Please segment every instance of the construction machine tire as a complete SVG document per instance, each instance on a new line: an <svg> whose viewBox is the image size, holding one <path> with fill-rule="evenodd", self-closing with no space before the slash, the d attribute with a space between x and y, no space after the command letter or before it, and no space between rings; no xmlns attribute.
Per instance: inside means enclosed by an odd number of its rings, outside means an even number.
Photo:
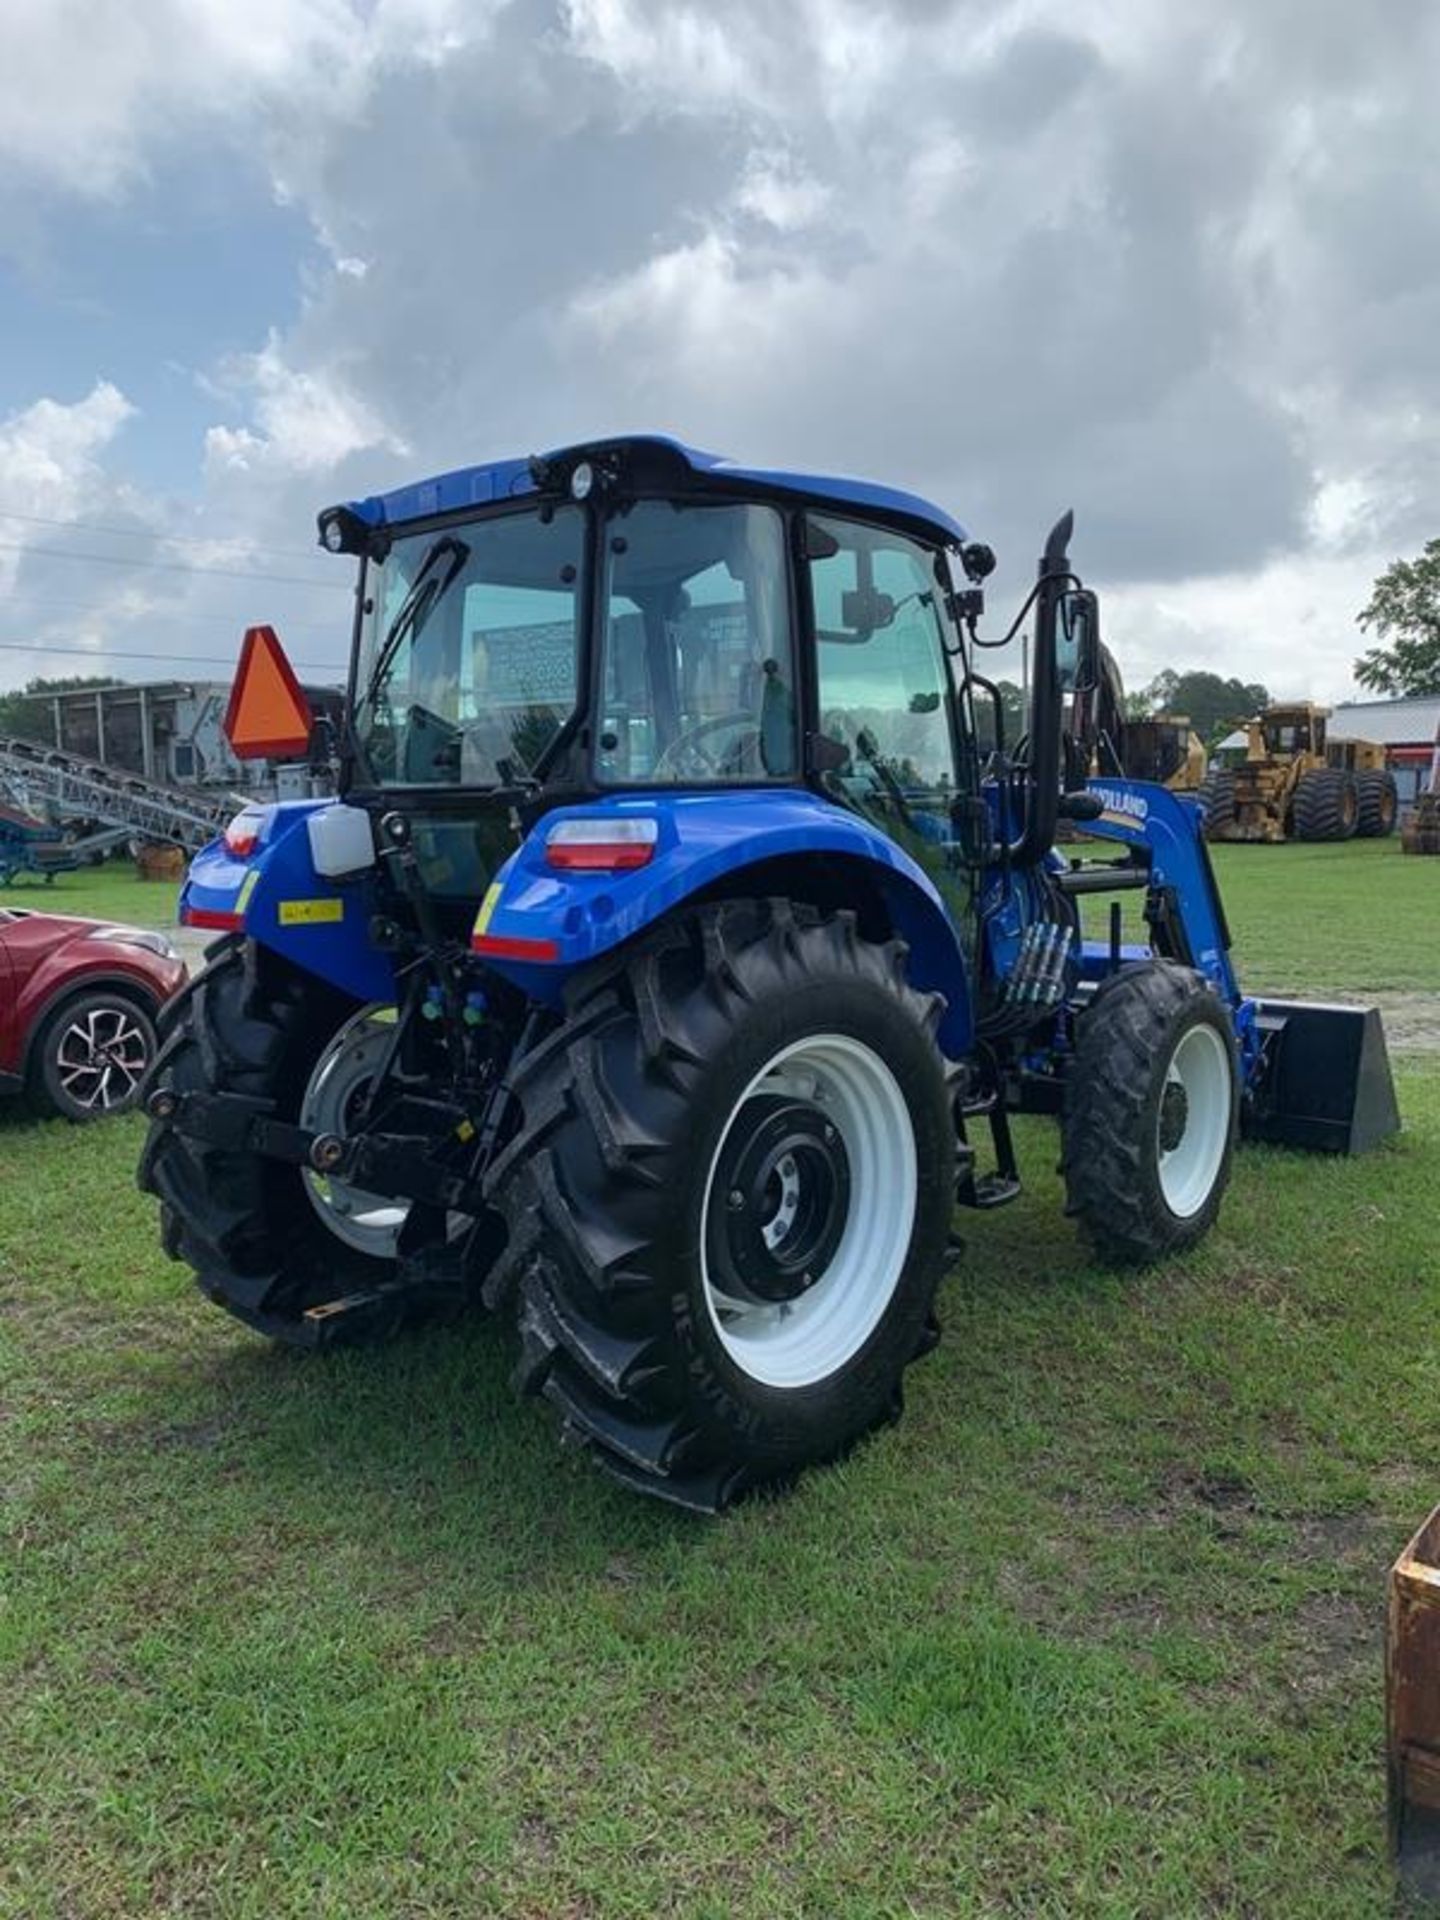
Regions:
<svg viewBox="0 0 1440 1920"><path fill-rule="evenodd" d="M1356 832L1359 815L1359 801L1355 777L1346 770L1334 768L1314 768L1302 774L1296 784L1292 812L1293 831L1295 839L1310 842L1347 840Z"/></svg>
<svg viewBox="0 0 1440 1920"><path fill-rule="evenodd" d="M1399 813L1398 792L1394 776L1385 769L1368 769L1360 772L1356 777L1358 808L1356 831L1357 837L1388 837L1395 832Z"/></svg>
<svg viewBox="0 0 1440 1920"><path fill-rule="evenodd" d="M678 916L636 946L596 966L571 986L564 1025L513 1070L524 1118L488 1177L489 1198L508 1223L509 1243L484 1287L488 1306L514 1296L522 1347L516 1386L551 1402L569 1438L628 1486L701 1512L717 1511L751 1488L787 1483L805 1466L833 1458L898 1411L906 1366L933 1342L932 1304L945 1257L954 1193L955 1133L949 1072L934 1038L945 1002L907 984L903 943L862 938L852 913L821 914L789 901L733 901Z"/></svg>
<svg viewBox="0 0 1440 1920"><path fill-rule="evenodd" d="M1228 1182L1239 1111L1240 1077L1229 1013L1203 975L1162 959L1121 971L1102 985L1079 1021L1062 1127L1067 1206L1102 1259L1118 1265L1146 1265L1181 1253L1204 1237L1216 1218Z"/></svg>
<svg viewBox="0 0 1440 1920"><path fill-rule="evenodd" d="M338 1238L306 1184L312 1177L292 1163L195 1139L165 1120L152 1120L139 1168L139 1184L161 1200L161 1241L168 1256L191 1266L202 1293L253 1329L283 1345L375 1345L442 1310L433 1292L401 1285L398 1260L374 1257ZM354 1003L313 978L275 960L236 934L210 946L204 971L160 1015L161 1044L150 1087L182 1094L235 1094L273 1103L275 1118L296 1121L315 1063L356 1010ZM306 1314L343 1299L357 1303L352 1310L310 1320Z"/></svg>
<svg viewBox="0 0 1440 1920"><path fill-rule="evenodd" d="M1223 839L1228 829L1233 827L1236 819L1235 779L1233 773L1221 769L1208 773L1197 794L1202 810L1205 835L1209 839Z"/></svg>

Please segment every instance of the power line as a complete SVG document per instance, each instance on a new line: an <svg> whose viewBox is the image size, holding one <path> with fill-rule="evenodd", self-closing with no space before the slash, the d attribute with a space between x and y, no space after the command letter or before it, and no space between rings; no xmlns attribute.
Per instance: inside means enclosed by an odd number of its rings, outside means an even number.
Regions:
<svg viewBox="0 0 1440 1920"><path fill-rule="evenodd" d="M69 613L77 612L94 616L102 615L113 620L118 617L127 623L143 623L146 627L178 625L187 627L200 622L242 628L256 622L240 614L185 610L184 614L170 615L163 611L135 610L118 616L94 600L82 601L31 595L27 592L22 595L27 608L56 609ZM286 619L286 632L332 634L335 630L335 622L300 622Z"/></svg>
<svg viewBox="0 0 1440 1920"><path fill-rule="evenodd" d="M212 657L196 657L188 654L152 652L110 648L95 650L81 647L55 646L39 643L0 642L0 651L47 655L61 655L85 658L99 665L111 659L130 659L196 666L233 667L234 662ZM348 670L343 664L298 662L291 663L307 671L332 673L344 678Z"/></svg>
<svg viewBox="0 0 1440 1920"><path fill-rule="evenodd" d="M136 571L160 570L185 574L199 574L293 585L316 591L352 592L351 586L311 579L273 574L256 570L240 570L201 564L150 560L138 561L122 556L92 554L10 541L0 540L0 549L67 560L131 568Z"/></svg>
<svg viewBox="0 0 1440 1920"><path fill-rule="evenodd" d="M78 529L117 537L153 539L165 544L208 546L215 544L214 537L190 536L160 532L147 526L125 527L79 519L66 519L32 514L0 508L0 519L65 530ZM276 557L293 558L322 563L333 561L333 557L321 551L268 547L264 550Z"/></svg>

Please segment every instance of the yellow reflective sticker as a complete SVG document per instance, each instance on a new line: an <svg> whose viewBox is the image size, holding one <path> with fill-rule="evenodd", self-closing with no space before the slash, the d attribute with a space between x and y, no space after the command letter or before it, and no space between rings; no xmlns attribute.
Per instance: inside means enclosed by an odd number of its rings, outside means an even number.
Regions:
<svg viewBox="0 0 1440 1920"><path fill-rule="evenodd" d="M308 925L340 922L344 916L344 901L338 898L281 901L278 906L278 919L281 926Z"/></svg>
<svg viewBox="0 0 1440 1920"><path fill-rule="evenodd" d="M487 931L492 917L501 895L502 890L499 883L492 883L485 895L478 913L473 931L476 936L484 935Z"/></svg>
<svg viewBox="0 0 1440 1920"><path fill-rule="evenodd" d="M246 874L236 898L235 911L243 913L247 907L260 878L258 869L253 869Z"/></svg>

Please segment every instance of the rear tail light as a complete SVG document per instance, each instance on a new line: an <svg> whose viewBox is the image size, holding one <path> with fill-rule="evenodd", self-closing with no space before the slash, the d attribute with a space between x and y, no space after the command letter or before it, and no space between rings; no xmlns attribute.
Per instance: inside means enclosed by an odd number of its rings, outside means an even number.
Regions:
<svg viewBox="0 0 1440 1920"><path fill-rule="evenodd" d="M658 836L658 823L654 817L570 818L554 824L546 838L545 861L552 868L569 871L608 872L631 870L643 867L653 858Z"/></svg>
<svg viewBox="0 0 1440 1920"><path fill-rule="evenodd" d="M239 858L246 858L253 852L258 842L263 816L261 812L245 808L229 822L223 833L224 844L229 852Z"/></svg>

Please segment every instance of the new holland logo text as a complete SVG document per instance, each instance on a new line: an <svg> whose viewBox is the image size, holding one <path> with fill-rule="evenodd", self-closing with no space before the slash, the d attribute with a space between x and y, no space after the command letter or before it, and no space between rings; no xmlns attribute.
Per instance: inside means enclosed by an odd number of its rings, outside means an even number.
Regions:
<svg viewBox="0 0 1440 1920"><path fill-rule="evenodd" d="M1144 822L1148 817L1148 802L1143 795L1096 786L1094 790L1102 800L1108 813L1134 819L1138 822Z"/></svg>

